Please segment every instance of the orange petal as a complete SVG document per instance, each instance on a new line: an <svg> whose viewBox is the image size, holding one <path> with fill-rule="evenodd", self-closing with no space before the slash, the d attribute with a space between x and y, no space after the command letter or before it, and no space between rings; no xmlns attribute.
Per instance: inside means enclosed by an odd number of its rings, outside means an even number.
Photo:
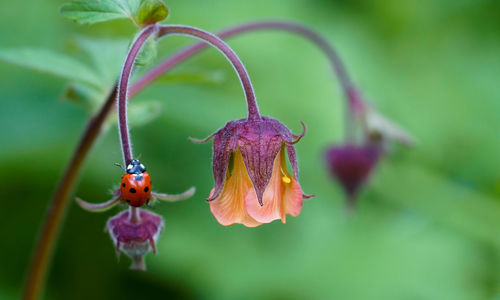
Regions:
<svg viewBox="0 0 500 300"><path fill-rule="evenodd" d="M281 169L284 176L282 179L282 184L283 198L282 202L283 206L281 218L282 222L286 224L286 214L289 214L295 217L299 215L303 205L303 199L304 197L303 192L297 180L290 175L287 169L286 156L284 147L281 149L280 156ZM286 146L288 154L292 154L291 158L295 156L293 147L289 145ZM292 161L292 168L294 168L294 173L297 177L297 169ZM292 153L289 152L292 150Z"/></svg>
<svg viewBox="0 0 500 300"><path fill-rule="evenodd" d="M249 191L245 198L245 206L247 210L249 215L256 220L263 223L269 223L277 219L281 218L281 189L280 184L274 181L274 172L269 184L264 192L264 196L262 199L264 205L260 206L257 195L253 189Z"/></svg>
<svg viewBox="0 0 500 300"><path fill-rule="evenodd" d="M222 191L217 198L210 202L210 210L220 224L224 226L240 223L248 227L255 227L260 225L263 223L257 221L248 214L245 207L245 196L249 190L254 190L243 161L240 150L234 153L234 165L233 172L226 181ZM213 188L210 194L214 192Z"/></svg>
<svg viewBox="0 0 500 300"><path fill-rule="evenodd" d="M285 187L283 195L284 211L282 218L283 223L285 223L286 214L289 214L295 217L299 215L301 211L303 204L303 193L301 188L298 182L293 177L290 183L284 183Z"/></svg>
<svg viewBox="0 0 500 300"><path fill-rule="evenodd" d="M264 193L263 200L263 206L260 206L257 200L256 194L254 190L249 191L245 198L245 205L249 215L259 222L268 223L280 218L284 224L286 221L286 214L290 214L297 217L302 208L302 191L300 186L296 179L289 177L289 173L286 169L286 163L283 159L284 152L281 149L281 153L276 158L274 162L272 177Z"/></svg>

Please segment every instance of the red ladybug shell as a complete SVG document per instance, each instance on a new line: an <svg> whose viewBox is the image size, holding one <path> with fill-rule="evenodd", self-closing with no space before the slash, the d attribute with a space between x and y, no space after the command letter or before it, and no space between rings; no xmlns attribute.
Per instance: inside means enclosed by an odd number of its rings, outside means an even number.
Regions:
<svg viewBox="0 0 500 300"><path fill-rule="evenodd" d="M151 180L149 174L146 172L138 174L133 174L127 173L122 177L121 182L120 189L122 198L130 205L136 207L140 207L149 202L151 195Z"/></svg>

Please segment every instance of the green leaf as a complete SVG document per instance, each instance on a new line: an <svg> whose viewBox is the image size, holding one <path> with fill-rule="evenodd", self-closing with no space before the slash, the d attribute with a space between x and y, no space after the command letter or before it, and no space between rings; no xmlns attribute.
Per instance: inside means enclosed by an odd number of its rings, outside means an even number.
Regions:
<svg viewBox="0 0 500 300"><path fill-rule="evenodd" d="M144 125L154 120L160 116L162 112L163 103L156 101L144 101L140 100L137 103L135 99L133 102L128 105L128 122L130 127L136 127ZM112 117L107 119L106 126L118 124L116 122L117 119L116 114Z"/></svg>
<svg viewBox="0 0 500 300"><path fill-rule="evenodd" d="M78 83L71 83L70 82L61 96L62 100L67 100L72 102L85 108L89 112L93 112L102 102L106 94L101 92L90 86L84 84Z"/></svg>
<svg viewBox="0 0 500 300"><path fill-rule="evenodd" d="M53 75L64 78L93 85L99 87L101 84L99 79L89 67L73 58L63 54L44 49L28 48L12 48L8 49L0 49L0 60Z"/></svg>
<svg viewBox="0 0 500 300"><path fill-rule="evenodd" d="M113 20L127 18L137 25L135 17L139 8L140 0L75 0L62 6L60 12L63 16L80 24L91 24Z"/></svg>
<svg viewBox="0 0 500 300"><path fill-rule="evenodd" d="M157 79L157 82L168 83L179 83L202 84L221 84L226 79L225 73L221 70L213 70L213 71L198 69L200 70L190 69L176 72L171 74L166 74Z"/></svg>
<svg viewBox="0 0 500 300"><path fill-rule="evenodd" d="M169 12L168 8L163 1L159 0L143 0L140 6L137 16L138 23L142 25L154 24L155 23L160 22L167 18Z"/></svg>
<svg viewBox="0 0 500 300"><path fill-rule="evenodd" d="M128 108L128 112L129 126L133 127L140 126L144 125L154 120L160 116L162 112L162 103L155 101L141 101L139 102L131 103Z"/></svg>
<svg viewBox="0 0 500 300"><path fill-rule="evenodd" d="M84 36L77 38L76 43L78 48L84 51L89 57L93 65L93 70L99 77L102 84L105 88L107 93L118 77L125 57L128 49L128 40L124 39L94 38L83 37Z"/></svg>
<svg viewBox="0 0 500 300"><path fill-rule="evenodd" d="M153 39L149 39L143 46L134 63L138 66L145 66L149 64L156 58L157 54L157 50L156 41Z"/></svg>

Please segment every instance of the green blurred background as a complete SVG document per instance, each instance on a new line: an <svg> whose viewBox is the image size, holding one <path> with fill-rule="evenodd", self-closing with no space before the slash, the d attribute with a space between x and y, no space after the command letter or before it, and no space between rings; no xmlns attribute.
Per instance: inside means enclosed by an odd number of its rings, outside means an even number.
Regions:
<svg viewBox="0 0 500 300"><path fill-rule="evenodd" d="M188 142L187 136L204 137L231 120L245 116L245 105L240 86L230 66L216 50L205 51L141 93L134 102L158 101L163 110L156 120L132 129L135 151L148 167L158 192L178 193L195 184L198 193L191 199L180 203L156 205L153 210L165 217L166 227L158 242L159 255L147 255L147 273L128 271L130 261L124 256L117 262L109 235L102 233L106 220L119 209L101 214L87 213L71 202L54 259L45 294L46 299L257 299L500 299L500 132L500 2L496 0L352 1L265 0L243 1L225 0L197 1L167 0L171 13L168 24L182 23L213 31L256 19L278 18L303 22L322 32L338 49L355 81L381 112L409 130L419 141L414 149L395 148L393 154L381 163L359 202L359 207L351 216L344 213L342 191L328 176L320 154L327 145L342 141L342 94L323 54L301 38L278 32L248 34L229 41L246 65L253 80L263 114L274 116L298 133L301 119L308 125L308 135L297 145L303 190L318 196L305 202L301 215L284 225L277 221L251 230L240 225L222 228L211 214L205 199L212 185L210 144L198 145ZM2 190L0 217L0 299L18 298L46 206L88 119L88 113L78 105L60 99L68 81L1 62L0 71L1 110L0 115L0 179ZM84 60L89 59L74 46L77 37L130 39L136 29L126 20L81 27L59 16L58 9L63 1L30 1L4 1L0 6L0 47L35 47L55 50ZM108 200L108 191L117 184L122 172L112 164L122 160L116 126L111 125L95 146L87 162L75 194L93 203ZM160 58L193 41L183 37L164 38L159 45ZM121 63L124 51L113 54Z"/></svg>

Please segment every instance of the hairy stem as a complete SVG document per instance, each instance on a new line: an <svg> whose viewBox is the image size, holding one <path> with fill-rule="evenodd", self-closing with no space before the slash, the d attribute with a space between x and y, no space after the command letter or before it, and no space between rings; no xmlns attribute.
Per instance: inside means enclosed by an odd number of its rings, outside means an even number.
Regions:
<svg viewBox="0 0 500 300"><path fill-rule="evenodd" d="M141 48L150 36L157 32L159 38L171 35L182 35L199 39L219 50L228 60L234 68L239 78L244 91L247 103L248 115L248 120L258 120L261 118L257 104L253 87L247 71L240 59L232 49L223 41L215 35L194 27L179 25L166 25L162 26L152 25L147 27L141 32L132 45L127 56L120 78L117 101L118 113L118 120L122 147L125 164L126 166L132 159L132 150L127 120L127 100L128 84L129 80L135 60Z"/></svg>
<svg viewBox="0 0 500 300"><path fill-rule="evenodd" d="M91 148L97 139L107 118L113 110L117 97L117 86L115 86L100 110L90 119L83 133L68 165L65 170L58 185L55 193L48 207L34 252L31 264L28 270L26 282L23 293L23 299L30 300L39 298L44 284L57 239L58 234L63 223L63 218L84 162ZM305 37L319 46L327 55L339 78L344 89L349 88L349 81L344 68L334 50L326 42L317 44L318 39L312 37L318 35L311 30L298 24L281 21L264 21L247 24L229 29L217 35L221 38L226 38L247 32L270 29L284 30ZM165 60L147 73L131 86L127 95L130 99L161 75L207 47L206 42L200 42L176 53Z"/></svg>
<svg viewBox="0 0 500 300"><path fill-rule="evenodd" d="M232 49L220 38L215 35L197 28L179 25L165 25L159 27L159 37L164 37L170 35L182 35L199 39L220 51L232 65L236 72L243 88L247 102L248 116L248 120L257 120L261 119L253 87L247 71L240 59Z"/></svg>
<svg viewBox="0 0 500 300"><path fill-rule="evenodd" d="M315 31L303 25L297 23L284 21L275 21L262 21L245 24L228 29L217 34L219 38L223 39L249 32L275 30L287 32L301 36L316 45L327 57L334 73L337 75L346 100L345 129L345 137L348 142L354 140L354 127L352 115L362 104L357 91L352 83L347 71L335 48L322 36ZM209 46L205 43L198 43L190 47L171 56L155 67L144 76L136 82L136 86L141 89L149 84L166 71L205 48Z"/></svg>
<svg viewBox="0 0 500 300"><path fill-rule="evenodd" d="M129 206L129 220L132 224L136 224L139 223L141 219L140 214L140 208Z"/></svg>
<svg viewBox="0 0 500 300"><path fill-rule="evenodd" d="M155 24L144 28L136 38L132 44L125 61L119 80L117 101L118 113L118 121L124 164L126 167L131 161L133 156L132 153L132 149L128 127L127 116L127 98L129 81L136 57L144 44L152 35L156 33L158 29Z"/></svg>

